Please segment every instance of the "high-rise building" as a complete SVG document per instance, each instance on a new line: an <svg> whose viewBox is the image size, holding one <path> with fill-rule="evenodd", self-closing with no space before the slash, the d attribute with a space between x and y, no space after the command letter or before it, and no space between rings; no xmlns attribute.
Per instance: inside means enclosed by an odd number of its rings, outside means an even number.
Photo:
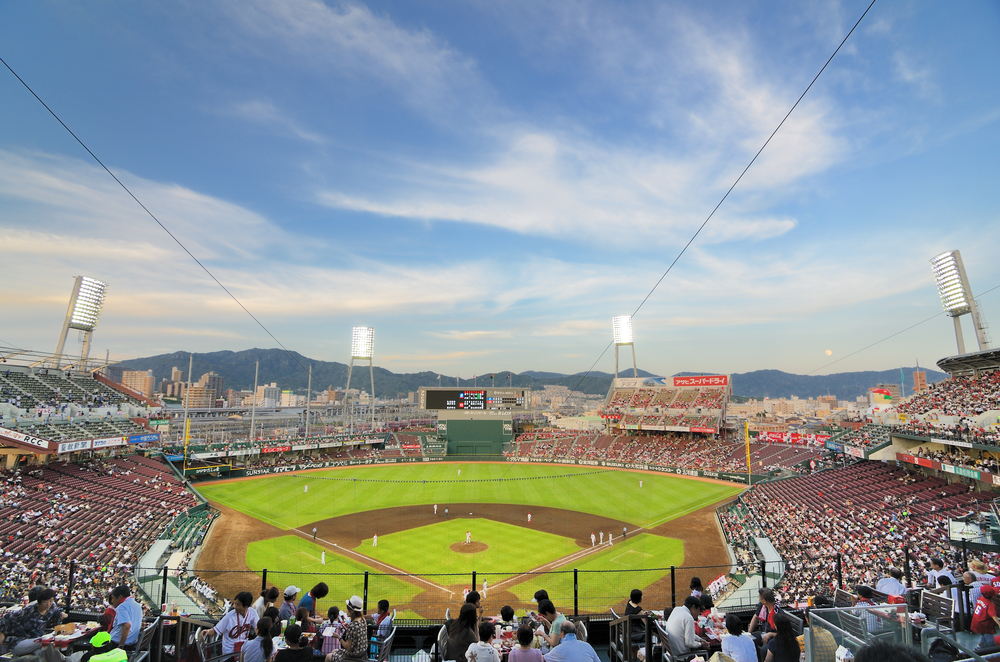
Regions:
<svg viewBox="0 0 1000 662"><path fill-rule="evenodd" d="M223 396L224 388L224 378L221 376L213 372L202 374L198 382L198 386L208 387L213 389L215 394L215 398L220 398Z"/></svg>
<svg viewBox="0 0 1000 662"><path fill-rule="evenodd" d="M122 385L147 397L151 397L153 393L154 381L152 370L142 371L126 371L122 372Z"/></svg>
<svg viewBox="0 0 1000 662"><path fill-rule="evenodd" d="M926 376L926 372L922 371L913 371L914 392L918 393L922 392L928 388Z"/></svg>
<svg viewBox="0 0 1000 662"><path fill-rule="evenodd" d="M281 397L281 391L275 382L268 385L258 386L256 397L256 402L257 406L268 408L273 408L279 405Z"/></svg>
<svg viewBox="0 0 1000 662"><path fill-rule="evenodd" d="M306 404L305 400L305 396L296 395L292 390L283 390L281 393L280 406L285 407L294 407L303 406Z"/></svg>
<svg viewBox="0 0 1000 662"><path fill-rule="evenodd" d="M192 385L187 392L186 398L188 407L193 408L212 408L215 401L215 391L209 386Z"/></svg>
<svg viewBox="0 0 1000 662"><path fill-rule="evenodd" d="M179 368L175 366L176 367L172 367L170 381L175 382L179 382L183 381L183 372Z"/></svg>

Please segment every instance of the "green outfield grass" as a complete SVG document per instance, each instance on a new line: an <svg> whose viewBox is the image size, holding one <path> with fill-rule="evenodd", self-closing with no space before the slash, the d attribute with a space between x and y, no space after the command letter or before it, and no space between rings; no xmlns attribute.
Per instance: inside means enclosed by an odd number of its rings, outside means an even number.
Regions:
<svg viewBox="0 0 1000 662"><path fill-rule="evenodd" d="M590 467L502 463L414 463L397 465L378 465L269 476L250 480L204 484L198 489L207 498L284 529L297 528L315 521L341 515L397 506L438 504L441 509L452 503L542 505L621 519L635 526L651 527L739 493L743 489L735 485L717 484L670 475L646 474Z"/></svg>
<svg viewBox="0 0 1000 662"><path fill-rule="evenodd" d="M545 588L560 609L572 605L573 587L573 567L579 570L580 594L596 601L610 599L611 605L625 600L632 588L644 588L669 573L669 566L683 566L684 557L683 542L677 539L643 533L629 538L626 542L604 547L603 551L557 568L566 572L547 574L542 578L530 577L509 588L520 600L529 601L537 589ZM607 570L625 570L634 572L611 575ZM488 575L488 580L492 583L493 577Z"/></svg>
<svg viewBox="0 0 1000 662"><path fill-rule="evenodd" d="M573 539L486 519L468 519L456 519L380 536L377 547L373 547L371 538L354 550L416 575L428 575L438 573L462 573L461 579L435 578L438 584L456 584L466 580L473 570L481 571L485 568L503 568L506 576L522 573L573 553L581 549ZM450 546L455 543L464 543L467 530L471 532L473 541L487 544L489 549L476 553L451 552Z"/></svg>
<svg viewBox="0 0 1000 662"><path fill-rule="evenodd" d="M324 548L296 535L288 535L251 543L247 548L246 561L248 567L257 570L267 568L269 581L282 588L291 585L301 588L304 593L321 581L326 582L330 588L330 595L317 606L317 613L325 614L327 609L334 604L342 608L347 597L363 594L365 571L380 572L375 568L369 567L357 561L327 550L325 566L320 562ZM392 576L379 577L379 588L398 602L406 602L422 591L419 587Z"/></svg>

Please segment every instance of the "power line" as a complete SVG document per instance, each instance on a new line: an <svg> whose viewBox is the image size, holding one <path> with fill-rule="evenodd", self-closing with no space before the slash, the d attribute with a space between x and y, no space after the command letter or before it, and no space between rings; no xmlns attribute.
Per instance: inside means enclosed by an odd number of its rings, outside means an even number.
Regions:
<svg viewBox="0 0 1000 662"><path fill-rule="evenodd" d="M196 257L130 190L57 115L9 65L4 59L0 57L0 62L11 72L24 87L80 145L125 191L182 250L242 309L262 329L304 370L308 370L263 324L260 320L255 317L221 281Z"/></svg>
<svg viewBox="0 0 1000 662"><path fill-rule="evenodd" d="M668 267L637 307L632 314L633 318L639 311L706 226L721 206L796 108L868 13L877 0L872 0L864 12L811 81L750 161L677 255ZM581 379L577 386L586 378L613 343L612 341L602 352L594 364Z"/></svg>
<svg viewBox="0 0 1000 662"><path fill-rule="evenodd" d="M945 314L944 312L934 313L934 315L883 338L862 348L826 364L806 374L811 375L837 363L869 349L903 333ZM995 290L1000 289L1000 284L973 297L977 299Z"/></svg>

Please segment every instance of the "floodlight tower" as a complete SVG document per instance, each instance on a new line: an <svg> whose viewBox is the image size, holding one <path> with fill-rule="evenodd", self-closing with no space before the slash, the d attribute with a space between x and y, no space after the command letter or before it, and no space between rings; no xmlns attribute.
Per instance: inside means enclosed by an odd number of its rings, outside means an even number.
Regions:
<svg viewBox="0 0 1000 662"><path fill-rule="evenodd" d="M76 276L75 282L62 331L56 348L55 365L57 369L61 367L65 342L70 329L84 331L84 338L81 361L85 366L89 353L93 330L98 324L107 287L106 283L88 277Z"/></svg>
<svg viewBox="0 0 1000 662"><path fill-rule="evenodd" d="M635 357L632 318L630 315L613 317L612 323L615 348L615 377L617 380L619 369L619 347L627 345L632 347L633 367L633 376L637 378L637 370Z"/></svg>
<svg viewBox="0 0 1000 662"><path fill-rule="evenodd" d="M941 253L930 260L943 306L948 315L953 318L959 354L963 356L966 352L960 321L960 317L967 314L971 315L977 338L980 351L989 350L989 343L986 334L986 330L981 318L978 305L973 297L959 250Z"/></svg>
<svg viewBox="0 0 1000 662"><path fill-rule="evenodd" d="M357 326L352 328L351 358L349 366L347 385L345 392L345 401L348 397L346 392L350 389L351 377L355 359L369 361L372 391L371 398L371 431L374 432L374 415L375 405L373 365L373 350L374 328ZM350 431L353 432L353 403L350 410Z"/></svg>

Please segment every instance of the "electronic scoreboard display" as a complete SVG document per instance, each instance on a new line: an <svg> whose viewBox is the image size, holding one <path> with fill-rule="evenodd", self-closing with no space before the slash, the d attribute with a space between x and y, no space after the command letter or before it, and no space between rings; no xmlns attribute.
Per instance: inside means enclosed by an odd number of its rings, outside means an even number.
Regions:
<svg viewBox="0 0 1000 662"><path fill-rule="evenodd" d="M480 411L529 410L531 402L529 389L477 388L427 388L420 391L420 408L428 410Z"/></svg>

